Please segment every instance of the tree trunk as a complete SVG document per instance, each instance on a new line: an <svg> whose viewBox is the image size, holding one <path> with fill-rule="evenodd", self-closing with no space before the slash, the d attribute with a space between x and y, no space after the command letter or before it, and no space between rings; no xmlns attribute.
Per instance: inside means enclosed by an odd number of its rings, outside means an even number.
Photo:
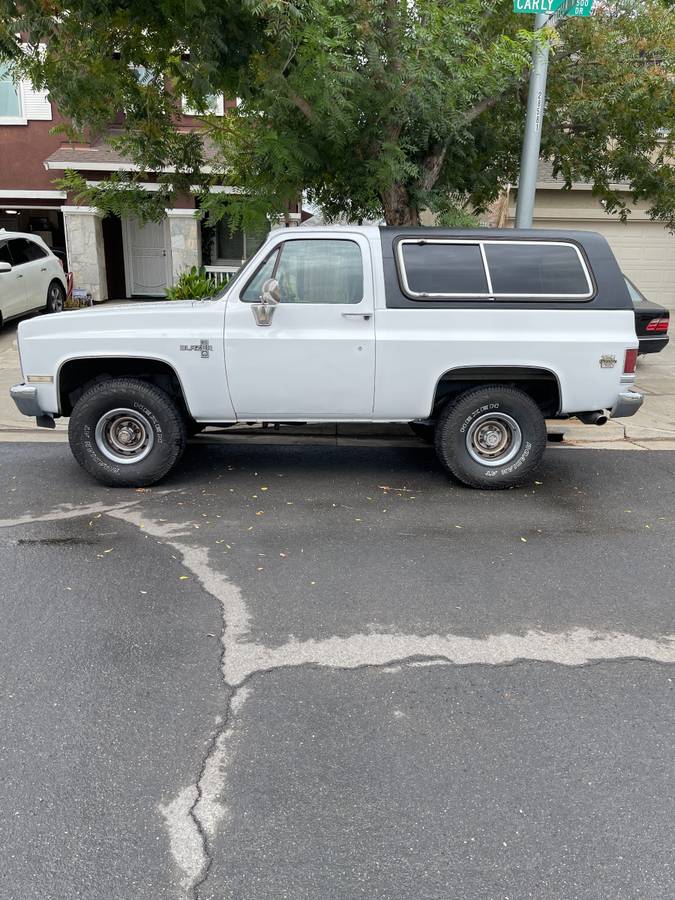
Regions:
<svg viewBox="0 0 675 900"><path fill-rule="evenodd" d="M409 192L403 184L394 184L381 192L381 196L386 224L399 227L419 225L419 213L416 207L411 206Z"/></svg>

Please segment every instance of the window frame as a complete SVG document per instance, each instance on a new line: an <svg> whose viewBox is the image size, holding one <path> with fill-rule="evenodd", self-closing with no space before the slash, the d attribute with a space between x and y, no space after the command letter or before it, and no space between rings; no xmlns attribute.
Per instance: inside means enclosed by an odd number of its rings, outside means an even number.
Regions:
<svg viewBox="0 0 675 900"><path fill-rule="evenodd" d="M247 291L249 286L274 253L278 254L277 259L271 277L275 278L282 260L284 247L289 244L301 241L307 242L328 241L335 241L346 242L354 244L360 255L362 270L362 284L363 294L358 303L326 303L322 302L288 303L281 301L280 305L292 306L305 308L318 306L325 307L345 306L358 307L367 300L367 272L363 248L358 240L353 237L344 237L332 235L313 236L288 237L274 243L261 261L255 268L251 275L236 293L238 301L247 305L257 301L244 300L242 295ZM264 245L259 250L264 250Z"/></svg>
<svg viewBox="0 0 675 900"><path fill-rule="evenodd" d="M0 115L0 126L13 125L28 125L28 120L26 116L23 83L21 80L17 81L10 77L0 79L3 81L7 81L13 85L16 91L18 103L18 115L14 116L4 116Z"/></svg>
<svg viewBox="0 0 675 900"><path fill-rule="evenodd" d="M254 239L253 234L242 229L239 230L243 236L243 249L245 254L243 258L229 258L218 256L218 228L221 220L219 220L214 229L210 243L211 249L211 265L227 267L244 265L255 256L260 249L262 249L269 238L270 230L268 230L262 242L253 253L248 254L248 241Z"/></svg>
<svg viewBox="0 0 675 900"><path fill-rule="evenodd" d="M213 111L207 110L203 112L199 112L196 107L190 105L188 98L182 94L181 99L181 112L183 116L195 118L204 118L209 115L221 117L225 115L225 98L223 92L218 92L210 96L216 97Z"/></svg>
<svg viewBox="0 0 675 900"><path fill-rule="evenodd" d="M530 302L544 301L588 302L595 296L596 290L589 268L579 246L572 241L560 240L538 240L482 238L423 238L403 238L397 241L396 250L396 263L403 293L412 300L480 300ZM486 245L498 245L529 246L534 245L541 247L552 246L560 246L573 249L577 255L588 289L585 294L513 293L498 293L493 290L492 279L485 249ZM483 293L453 292L416 292L410 286L405 265L403 247L408 244L419 245L430 244L453 245L466 245L479 246L488 292Z"/></svg>

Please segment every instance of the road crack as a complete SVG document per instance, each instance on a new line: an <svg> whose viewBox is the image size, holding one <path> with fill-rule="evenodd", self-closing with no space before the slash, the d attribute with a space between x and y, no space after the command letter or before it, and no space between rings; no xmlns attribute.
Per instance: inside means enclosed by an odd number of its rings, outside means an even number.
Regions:
<svg viewBox="0 0 675 900"><path fill-rule="evenodd" d="M192 572L203 589L218 602L221 613L221 649L219 662L223 683L231 690L224 715L208 741L195 782L183 787L174 799L159 808L167 829L172 856L180 873L184 900L196 900L199 889L207 880L212 863L214 839L228 814L227 791L228 771L236 750L238 717L251 692L254 678L283 670L311 667L341 671L367 669L394 672L405 666L459 666L480 665L497 666L532 661L580 667L610 660L640 659L660 663L675 663L675 634L650 639L620 632L600 632L581 627L558 633L530 630L520 634L506 633L474 637L452 634L361 633L300 641L291 637L286 643L272 647L250 640L250 615L239 587L210 564L208 548L187 542L195 536L189 526L166 523L145 516L138 500L132 503L59 508L41 516L26 516L13 520L0 520L0 528L101 513L133 525L179 554L185 567Z"/></svg>

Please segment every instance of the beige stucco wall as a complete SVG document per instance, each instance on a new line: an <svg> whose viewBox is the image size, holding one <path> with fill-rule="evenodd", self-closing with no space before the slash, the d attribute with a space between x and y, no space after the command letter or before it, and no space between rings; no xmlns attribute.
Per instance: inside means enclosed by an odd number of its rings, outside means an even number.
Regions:
<svg viewBox="0 0 675 900"><path fill-rule="evenodd" d="M536 195L534 218L539 219L551 218L555 219L575 217L585 220L600 220L605 222L620 221L618 216L607 214L599 200L593 196L591 191L585 188L575 188L570 191L564 191L559 188L549 189L538 188ZM650 221L647 212L648 204L638 203L631 207L630 221ZM513 191L510 198L509 213L510 221L515 219L517 192Z"/></svg>
<svg viewBox="0 0 675 900"><path fill-rule="evenodd" d="M64 206L62 210L64 217L68 263L73 275L74 288L81 288L91 293L95 302L107 299L107 289L105 259L101 215L97 210L88 207Z"/></svg>
<svg viewBox="0 0 675 900"><path fill-rule="evenodd" d="M172 273L174 283L180 275L194 266L199 266L201 261L199 220L195 218L195 210L172 209L167 211L169 227L171 250Z"/></svg>

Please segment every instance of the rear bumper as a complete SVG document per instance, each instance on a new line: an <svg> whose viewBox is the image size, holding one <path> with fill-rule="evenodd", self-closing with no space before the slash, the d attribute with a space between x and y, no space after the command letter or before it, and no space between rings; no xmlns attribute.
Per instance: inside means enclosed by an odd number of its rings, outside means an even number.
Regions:
<svg viewBox="0 0 675 900"><path fill-rule="evenodd" d="M629 417L637 413L644 401L644 395L635 391L622 391L618 396L617 401L611 412L611 418L622 418Z"/></svg>
<svg viewBox="0 0 675 900"><path fill-rule="evenodd" d="M639 353L641 354L654 353L659 352L665 348L669 342L669 336L663 337L651 337L647 338L641 337L639 339Z"/></svg>
<svg viewBox="0 0 675 900"><path fill-rule="evenodd" d="M25 384L14 385L10 389L10 395L14 401L20 413L26 416L35 417L39 427L55 428L54 419L52 415L44 412L39 405L37 387Z"/></svg>

